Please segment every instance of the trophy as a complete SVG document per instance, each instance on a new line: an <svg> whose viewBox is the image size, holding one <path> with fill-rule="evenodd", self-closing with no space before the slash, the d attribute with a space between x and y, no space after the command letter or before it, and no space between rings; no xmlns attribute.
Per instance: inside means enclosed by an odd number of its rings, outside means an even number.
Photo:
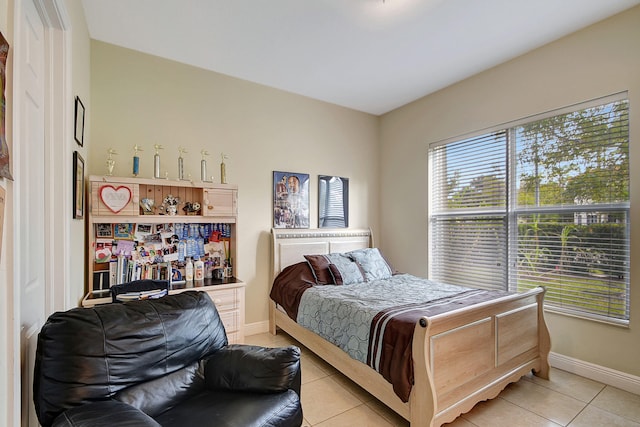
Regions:
<svg viewBox="0 0 640 427"><path fill-rule="evenodd" d="M140 160L138 155L138 151L143 151L141 147L140 146L136 144L133 148L134 152L133 159L133 170L132 172L134 177L137 177L139 173L139 166Z"/></svg>
<svg viewBox="0 0 640 427"><path fill-rule="evenodd" d="M108 157L106 161L107 169L107 176L112 176L115 165L115 159L112 158L113 155L117 155L117 153L114 149L110 148L108 150Z"/></svg>
<svg viewBox="0 0 640 427"><path fill-rule="evenodd" d="M187 152L185 148L183 147L179 147L178 149L179 153L178 164L178 180L184 180L184 160L182 156L183 154Z"/></svg>
<svg viewBox="0 0 640 427"><path fill-rule="evenodd" d="M221 157L222 161L220 165L221 175L221 182L222 184L226 184L226 170L225 159L228 159L228 156L223 153L221 153Z"/></svg>
<svg viewBox="0 0 640 427"><path fill-rule="evenodd" d="M206 157L210 154L205 150L204 149L200 151L202 156L201 165L201 181L203 182L207 182L207 166Z"/></svg>
<svg viewBox="0 0 640 427"><path fill-rule="evenodd" d="M156 144L154 146L155 150L154 161L154 178L160 178L160 160L159 149L163 149L162 145Z"/></svg>

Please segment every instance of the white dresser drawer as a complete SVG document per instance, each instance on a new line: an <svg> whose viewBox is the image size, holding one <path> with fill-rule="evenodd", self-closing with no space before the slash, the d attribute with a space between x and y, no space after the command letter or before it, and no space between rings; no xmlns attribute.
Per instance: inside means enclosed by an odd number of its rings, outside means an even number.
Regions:
<svg viewBox="0 0 640 427"><path fill-rule="evenodd" d="M227 334L228 341L231 345L244 342L245 292L245 284L238 281L238 283L207 287L206 291L215 305L217 309Z"/></svg>
<svg viewBox="0 0 640 427"><path fill-rule="evenodd" d="M227 337L229 345L230 344L238 344L242 343L242 341L238 332L227 332Z"/></svg>
<svg viewBox="0 0 640 427"><path fill-rule="evenodd" d="M216 306L219 312L231 310L236 310L239 308L240 302L238 293L236 289L226 289L222 290L218 290L208 291L209 295Z"/></svg>
<svg viewBox="0 0 640 427"><path fill-rule="evenodd" d="M236 332L239 328L239 311L227 311L225 312L220 312L220 317L227 333L228 336L230 332ZM228 339L231 341L231 338Z"/></svg>

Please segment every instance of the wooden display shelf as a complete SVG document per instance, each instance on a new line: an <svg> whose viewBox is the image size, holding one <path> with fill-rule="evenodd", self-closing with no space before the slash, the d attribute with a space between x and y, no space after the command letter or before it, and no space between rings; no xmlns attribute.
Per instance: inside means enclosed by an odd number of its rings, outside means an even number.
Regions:
<svg viewBox="0 0 640 427"><path fill-rule="evenodd" d="M228 222L236 222L232 219L237 217L237 186L230 184L220 184L205 182L182 181L155 179L96 176L90 176L89 181L88 211L95 218L92 222L114 222L113 217L130 218L126 221L138 221L137 217L180 217L221 218ZM176 208L178 215L157 215L158 211L162 205L163 201L169 194L179 199ZM150 215L144 215L140 203L144 198L154 200L153 210L157 213ZM189 214L183 214L187 203L200 203L200 209L197 213ZM189 219L183 222L198 222L195 220ZM103 194L103 189L109 190ZM163 222L173 222L164 220Z"/></svg>
<svg viewBox="0 0 640 427"><path fill-rule="evenodd" d="M220 268L225 266L225 260L232 262L233 272L237 271L237 185L195 181L103 176L89 176L87 188L86 294L81 303L84 308L112 302L109 292L109 286L144 277L155 278L165 277L175 269L180 270L184 276L184 263L178 260L175 241L170 230L181 243L196 241L199 250L185 248L186 255L199 253L203 261L211 261ZM218 308L230 341L237 342L243 338L245 283L235 278L221 279L208 279L198 282L173 282L169 294L192 289L207 292ZM118 271L114 273L108 269L117 255L115 251L120 245L132 252L125 252L126 269L118 262ZM177 214L173 215L167 209L159 210L168 194L179 199L175 205ZM186 235L176 232L183 224L201 224L197 233ZM141 205L145 198L153 201L152 214L145 213ZM159 240L144 238L147 229L154 229L151 234L160 234ZM200 245L215 234L219 232L202 251ZM188 213L188 206L199 205L199 210ZM140 232L141 225L152 225L144 228L145 232Z"/></svg>

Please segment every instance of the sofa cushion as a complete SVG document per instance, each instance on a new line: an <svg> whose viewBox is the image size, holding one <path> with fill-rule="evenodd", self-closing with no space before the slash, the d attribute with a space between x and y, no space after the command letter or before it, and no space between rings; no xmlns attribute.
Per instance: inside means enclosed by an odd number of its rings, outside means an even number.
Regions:
<svg viewBox="0 0 640 427"><path fill-rule="evenodd" d="M54 313L48 320L39 334L34 373L34 402L41 425L49 426L55 417L68 408L90 402L110 398L116 393L135 384L146 382L176 371L212 354L227 343L226 334L218 313L208 295L203 292L188 291L154 300L133 301L121 304L110 304L88 308L77 308L64 312Z"/></svg>
<svg viewBox="0 0 640 427"><path fill-rule="evenodd" d="M194 362L193 364L172 373L143 383L134 385L115 394L114 399L128 404L153 417L180 403L183 400L188 399L204 390L204 382L202 362Z"/></svg>
<svg viewBox="0 0 640 427"><path fill-rule="evenodd" d="M111 427L115 426L122 427L160 427L162 426L146 414L131 406L117 401L109 400L105 401L95 402L77 407L72 408L59 415L53 422L52 427Z"/></svg>
<svg viewBox="0 0 640 427"><path fill-rule="evenodd" d="M291 388L299 390L299 386L294 384L300 369L300 349L295 346L272 348L240 344L227 346L206 359L204 371L206 387L210 389L272 393L282 392Z"/></svg>
<svg viewBox="0 0 640 427"><path fill-rule="evenodd" d="M298 427L303 423L302 411L298 394L291 389L281 393L269 394L221 391L206 391L194 397L183 402L155 418L163 427L208 426L225 427L237 426L248 427Z"/></svg>

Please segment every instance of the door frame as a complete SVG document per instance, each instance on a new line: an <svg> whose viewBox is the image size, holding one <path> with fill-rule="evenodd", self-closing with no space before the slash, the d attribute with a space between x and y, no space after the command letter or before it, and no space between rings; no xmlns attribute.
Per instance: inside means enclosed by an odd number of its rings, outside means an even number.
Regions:
<svg viewBox="0 0 640 427"><path fill-rule="evenodd" d="M15 104L22 89L21 75L26 71L18 68L20 62L14 57L23 54L15 48L19 43L23 2L32 1L40 15L45 31L45 56L44 60L46 77L44 110L45 158L45 174L47 185L45 189L46 234L42 237L45 247L45 308L47 315L70 306L68 285L70 259L71 179L71 169L63 165L71 165L71 152L73 109L73 97L71 93L71 23L64 0L14 0L13 5L13 49L12 93L13 105L7 118L12 118L11 129L13 157L28 156L25 145L19 143L20 139L21 107ZM3 324L6 340L1 346L5 349L6 370L0 376L5 376L2 382L7 400L5 417L6 425L19 425L23 417L21 413L21 366L20 341L21 337L20 292L16 288L20 282L19 258L6 253L8 284L0 288L0 310L5 312L8 321ZM14 170L15 182L7 182L7 209L14 209L7 217L12 229L7 235L7 252L13 251L17 243L14 231L20 220L20 214L17 210L26 194L21 194L20 175Z"/></svg>

